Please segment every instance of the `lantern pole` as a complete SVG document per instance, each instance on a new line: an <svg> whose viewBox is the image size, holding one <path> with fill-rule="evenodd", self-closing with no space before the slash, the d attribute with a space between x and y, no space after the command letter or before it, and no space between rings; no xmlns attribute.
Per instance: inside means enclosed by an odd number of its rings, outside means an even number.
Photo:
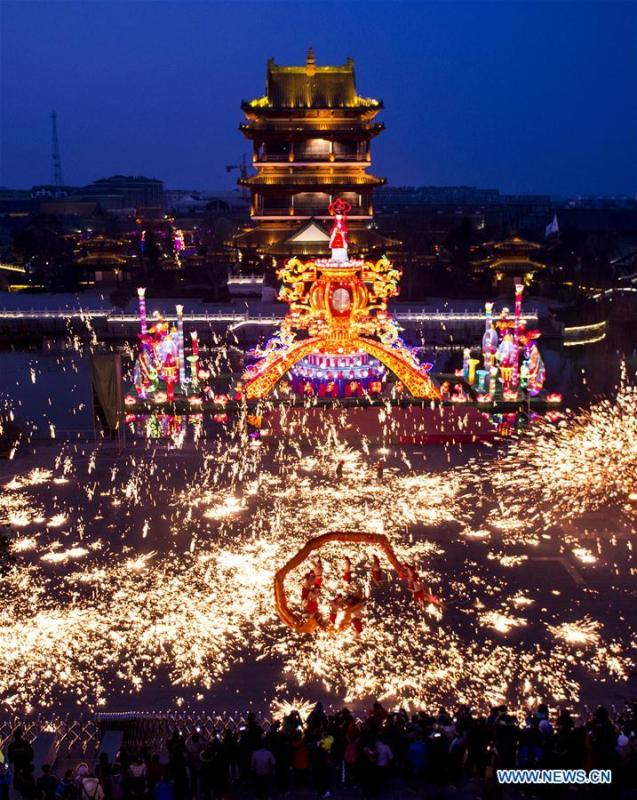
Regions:
<svg viewBox="0 0 637 800"><path fill-rule="evenodd" d="M137 290L139 305L139 310L140 324L141 334L143 335L147 333L147 321L146 312L145 293L146 289L140 286Z"/></svg>
<svg viewBox="0 0 637 800"><path fill-rule="evenodd" d="M519 383L519 343L522 301L524 286L523 282L515 285L515 309L514 332L514 357L512 377L512 386L516 389Z"/></svg>
<svg viewBox="0 0 637 800"><path fill-rule="evenodd" d="M185 387L186 381L185 363L184 340L183 315L183 305L180 304L176 305L177 318L178 340L179 370L179 379L181 387Z"/></svg>

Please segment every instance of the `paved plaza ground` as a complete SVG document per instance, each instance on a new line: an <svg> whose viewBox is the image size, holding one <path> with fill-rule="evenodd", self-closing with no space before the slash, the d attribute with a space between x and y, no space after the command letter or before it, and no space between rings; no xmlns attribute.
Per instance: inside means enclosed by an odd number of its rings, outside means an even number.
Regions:
<svg viewBox="0 0 637 800"><path fill-rule="evenodd" d="M0 700L13 708L71 709L82 703L108 710L194 707L230 713L252 709L265 712L322 700L329 706L364 710L375 696L390 706L466 702L481 706L503 701L518 706L547 699L554 704L620 704L637 692L634 674L634 560L631 531L613 508L546 529L501 504L491 485L466 478L494 459L491 447L400 447L381 452L365 441L357 448L334 443L312 452L285 445L255 446L217 438L180 446L139 441L118 452L116 445L48 445L20 455L1 470L18 569L6 588L13 615L4 619L3 636L9 658L0 669ZM386 532L400 557L415 562L444 605L441 615L415 606L387 563L381 587L369 587L369 550L336 545L325 550L326 597L339 590L339 558L345 551L352 559L356 579L370 595L363 634L300 636L284 626L275 614L272 586L274 572L312 536L334 529ZM300 612L300 571L288 583L290 602ZM379 482L374 465L380 457L386 461L385 477ZM342 481L333 472L341 458L345 464Z"/></svg>

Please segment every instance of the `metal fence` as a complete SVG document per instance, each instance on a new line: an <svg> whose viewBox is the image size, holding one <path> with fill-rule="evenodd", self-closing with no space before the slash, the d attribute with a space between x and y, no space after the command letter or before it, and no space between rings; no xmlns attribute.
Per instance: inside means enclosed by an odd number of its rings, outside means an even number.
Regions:
<svg viewBox="0 0 637 800"><path fill-rule="evenodd" d="M58 758L83 758L90 761L98 756L104 733L108 730L122 730L127 745L131 747L147 747L154 752L160 752L165 749L168 738L177 730L187 737L198 731L204 738L222 737L227 730L238 733L247 725L247 716L196 712L127 712L84 715L77 718L58 716L8 717L0 719L0 751L4 753L18 728L32 745L42 734L53 734L53 745ZM256 722L267 732L273 721L267 717L258 717Z"/></svg>
<svg viewBox="0 0 637 800"><path fill-rule="evenodd" d="M56 716L12 717L0 718L0 750L6 753L6 748L19 728L27 740L32 743L36 741L39 736L45 733L54 735L54 742L58 757L83 757L89 759L96 756L101 740L101 729L98 719L92 715L87 715L76 718Z"/></svg>
<svg viewBox="0 0 637 800"><path fill-rule="evenodd" d="M214 712L176 711L141 711L134 712L86 714L76 718L69 716L24 716L0 717L0 750L6 754L6 749L17 729L21 729L26 739L33 744L41 734L53 734L53 747L59 759L84 759L90 761L98 757L105 732L110 731L122 731L122 741L128 748L145 747L156 753L165 752L168 739L177 731L187 738L196 732L206 739L223 736L228 730L238 734L247 727L248 719L247 714L218 714ZM268 731L274 720L270 716L255 714L255 720L264 732ZM588 704L582 704L573 711L575 717L584 720L591 714ZM611 718L616 719L623 710L612 704L609 709ZM357 724L362 724L362 718L355 717Z"/></svg>

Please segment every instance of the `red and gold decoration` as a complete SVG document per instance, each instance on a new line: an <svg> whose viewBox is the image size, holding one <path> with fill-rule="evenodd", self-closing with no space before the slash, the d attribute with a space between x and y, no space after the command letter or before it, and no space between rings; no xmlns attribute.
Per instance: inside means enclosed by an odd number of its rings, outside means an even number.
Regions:
<svg viewBox="0 0 637 800"><path fill-rule="evenodd" d="M364 597L352 591L350 602L345 599L340 606L340 614L333 622L319 613L308 615L300 615L291 609L285 585L288 575L306 562L312 554L318 555L323 547L333 543L356 545L372 549L385 559L400 579L406 581L409 586L419 579L413 567L400 562L387 536L383 534L367 532L338 531L325 533L308 540L304 546L276 572L274 579L274 591L276 611L282 622L297 633L314 633L318 628L336 634L348 629L356 612L365 605ZM423 591L422 598L416 598L417 601L441 606L440 598ZM380 570L380 562L376 561L377 567Z"/></svg>
<svg viewBox="0 0 637 800"><path fill-rule="evenodd" d="M388 299L398 294L400 273L385 256L375 262L348 258L346 215L352 206L339 199L328 206L334 219L330 237L332 258L307 261L291 258L277 274L283 284L278 297L289 304L289 310L276 335L257 353L259 360L247 369L242 378L243 391L248 399L265 398L285 374L291 371L295 389L303 394L320 394L338 397L355 395L380 389L386 368L390 370L414 397L439 399L440 391L429 375L430 365L421 363L400 337L398 327L387 308Z"/></svg>

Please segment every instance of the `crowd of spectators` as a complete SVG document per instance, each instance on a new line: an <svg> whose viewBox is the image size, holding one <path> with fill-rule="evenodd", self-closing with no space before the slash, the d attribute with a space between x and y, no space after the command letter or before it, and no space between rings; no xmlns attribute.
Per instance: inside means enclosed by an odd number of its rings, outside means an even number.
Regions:
<svg viewBox="0 0 637 800"><path fill-rule="evenodd" d="M377 701L360 720L346 709L328 715L319 702L304 722L296 710L264 729L250 713L244 726L208 736L197 730L187 736L176 729L158 753L144 746L124 744L112 763L104 752L93 766L83 762L57 777L47 764L35 777L32 746L17 730L0 762L0 800L168 800L226 800L230 798L321 797L340 795L370 797L446 794L471 787L473 797L502 797L496 770L508 768L612 770L611 797L637 797L637 700L613 718L603 706L585 718L575 718L566 710L552 712L542 703L522 721L505 706L494 707L488 715L480 717L464 706L451 713L442 707L435 713L389 712Z"/></svg>

